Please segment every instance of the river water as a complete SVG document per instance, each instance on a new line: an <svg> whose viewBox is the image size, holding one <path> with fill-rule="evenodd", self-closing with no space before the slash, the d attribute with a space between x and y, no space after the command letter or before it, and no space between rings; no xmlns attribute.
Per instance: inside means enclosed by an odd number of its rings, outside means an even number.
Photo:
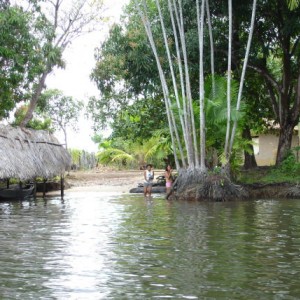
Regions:
<svg viewBox="0 0 300 300"><path fill-rule="evenodd" d="M0 299L170 299L300 299L300 200L259 200L243 202L219 203L192 203L177 201L165 201L162 195L156 195L151 200L139 195L69 192L63 201L57 197L24 201L0 202Z"/></svg>

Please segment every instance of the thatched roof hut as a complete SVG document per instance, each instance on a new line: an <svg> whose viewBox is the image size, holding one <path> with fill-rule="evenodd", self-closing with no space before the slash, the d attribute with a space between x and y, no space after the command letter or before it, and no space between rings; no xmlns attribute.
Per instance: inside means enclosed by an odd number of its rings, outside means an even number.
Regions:
<svg viewBox="0 0 300 300"><path fill-rule="evenodd" d="M68 152L58 141L54 136L47 131L17 128L0 124L0 179L16 178L21 180L21 181L33 179L37 177L41 177L47 179L55 176L64 174L65 170L70 168L71 162L71 158Z"/></svg>

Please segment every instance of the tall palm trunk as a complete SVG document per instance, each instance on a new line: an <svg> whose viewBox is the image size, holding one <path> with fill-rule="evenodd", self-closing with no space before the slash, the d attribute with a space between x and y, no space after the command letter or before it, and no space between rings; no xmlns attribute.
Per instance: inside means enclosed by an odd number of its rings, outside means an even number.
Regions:
<svg viewBox="0 0 300 300"><path fill-rule="evenodd" d="M178 111L180 112L182 109L179 97L177 84L176 75L174 71L173 64L169 47L168 40L165 27L163 18L160 5L158 0L155 0L157 8L159 13L159 17L161 25L163 35L164 43L168 60L171 75L176 102ZM186 129L185 121L181 113L179 113L179 116L181 126L184 138L185 144L185 145L189 145L188 140L188 136L187 138L188 133ZM187 147L188 164L190 164L193 158L192 155L191 151L191 147L187 146L186 149Z"/></svg>
<svg viewBox="0 0 300 300"><path fill-rule="evenodd" d="M176 152L176 148L177 150L176 143L178 146L182 163L185 168L186 165L182 147L179 135L176 126L174 115L171 108L171 105L167 83L160 61L154 40L149 20L147 14L146 4L144 0L142 2L144 7L144 11L142 11L137 0L134 0L136 7L141 18L152 50L156 61L162 86L167 115L171 135L172 145L174 152L174 156L177 170L180 166L179 161Z"/></svg>
<svg viewBox="0 0 300 300"><path fill-rule="evenodd" d="M205 162L206 156L206 146L205 123L204 100L204 82L203 59L203 47L204 33L203 35L204 21L205 0L202 0L201 9L201 13L199 6L199 0L196 0L197 10L197 22L198 26L199 44L199 84L200 118L200 160L201 158L200 164L200 168L202 172L206 170Z"/></svg>
<svg viewBox="0 0 300 300"><path fill-rule="evenodd" d="M229 161L229 145L230 133L230 129L231 121L230 123L231 113L231 70L232 50L232 0L228 0L228 15L229 23L228 30L229 28L228 41L228 56L227 77L227 123L226 134L224 151L225 159L225 165L227 165Z"/></svg>
<svg viewBox="0 0 300 300"><path fill-rule="evenodd" d="M187 100L188 105L187 110L188 117L191 122L190 135L193 141L194 158L193 162L189 165L192 169L195 165L199 167L199 155L197 145L197 140L193 108L192 97L190 80L189 69L187 51L185 39L185 32L183 19L182 2L181 0L178 1L178 8L177 6L174 0L173 0L174 10L176 18L182 49L183 58L184 64L186 92Z"/></svg>
<svg viewBox="0 0 300 300"><path fill-rule="evenodd" d="M172 0L168 0L168 7L170 15L173 32L175 44L177 61L179 72L179 76L181 92L184 122L185 126L184 130L186 134L186 147L190 149L188 149L189 153L191 153L192 145L192 140L190 134L190 119L188 119L187 108L187 99L186 95L185 86L184 73L182 63L180 46L176 25L174 18Z"/></svg>
<svg viewBox="0 0 300 300"><path fill-rule="evenodd" d="M187 112L186 93L185 88L183 67L182 64L181 53L178 35L176 26L174 18L172 0L168 0L168 7L170 15L173 32L175 44L176 51L177 61L179 72L180 84L181 90L181 94L183 105L183 109L185 121L186 129L185 127L186 133L190 132L188 130L187 123L188 125Z"/></svg>
<svg viewBox="0 0 300 300"><path fill-rule="evenodd" d="M212 26L211 22L209 4L209 0L205 0L206 7L207 21L209 34L210 42L210 55L211 67L212 85L213 96L215 96L215 78L214 59L214 42L213 37Z"/></svg>
<svg viewBox="0 0 300 300"><path fill-rule="evenodd" d="M256 11L256 6L257 0L253 0L252 13L250 28L246 50L243 66L238 95L236 109L237 113L240 109L240 106L242 95L243 88L245 77L247 66L250 50L253 35ZM229 152L229 156L232 150L237 126L237 120L235 120L233 125L230 142Z"/></svg>

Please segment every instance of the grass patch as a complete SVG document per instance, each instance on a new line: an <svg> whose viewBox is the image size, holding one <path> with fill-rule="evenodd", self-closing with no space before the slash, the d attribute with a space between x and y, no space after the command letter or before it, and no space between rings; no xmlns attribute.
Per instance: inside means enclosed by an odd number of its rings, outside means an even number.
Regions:
<svg viewBox="0 0 300 300"><path fill-rule="evenodd" d="M254 169L248 170L243 170L238 174L237 179L238 182L247 184L260 183L266 184L283 183L300 184L300 163L296 161L292 155L286 158L281 165L277 167L273 166L267 167L258 167Z"/></svg>

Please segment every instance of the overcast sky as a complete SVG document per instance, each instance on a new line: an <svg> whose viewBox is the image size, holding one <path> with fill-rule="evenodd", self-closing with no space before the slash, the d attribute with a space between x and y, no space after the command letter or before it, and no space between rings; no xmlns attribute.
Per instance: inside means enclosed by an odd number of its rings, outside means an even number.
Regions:
<svg viewBox="0 0 300 300"><path fill-rule="evenodd" d="M63 90L65 96L71 96L75 98L86 102L89 97L94 95L98 96L98 91L93 83L90 81L89 76L93 67L95 66L94 54L94 50L108 35L108 30L111 23L118 20L123 6L129 0L105 0L107 8L106 14L112 17L110 23L108 24L99 32L92 33L86 36L81 37L74 41L64 53L64 57L66 62L66 68L62 70L55 70L55 72L49 76L46 83L47 88ZM81 117L79 132L75 133L70 129L67 130L68 136L68 147L71 148L81 149L96 152L97 146L90 140L93 133L91 129L91 123ZM62 135L58 133L54 134L63 142Z"/></svg>

